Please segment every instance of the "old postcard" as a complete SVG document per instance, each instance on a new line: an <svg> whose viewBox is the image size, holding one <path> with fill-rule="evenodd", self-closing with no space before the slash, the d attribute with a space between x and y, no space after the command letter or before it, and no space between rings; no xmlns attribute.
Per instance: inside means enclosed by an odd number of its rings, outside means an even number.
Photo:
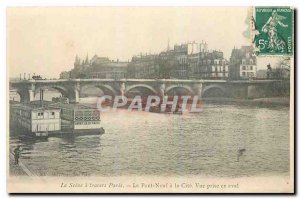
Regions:
<svg viewBox="0 0 300 199"><path fill-rule="evenodd" d="M294 193L294 7L264 7L11 7L7 8L7 114L7 192L12 193Z"/></svg>

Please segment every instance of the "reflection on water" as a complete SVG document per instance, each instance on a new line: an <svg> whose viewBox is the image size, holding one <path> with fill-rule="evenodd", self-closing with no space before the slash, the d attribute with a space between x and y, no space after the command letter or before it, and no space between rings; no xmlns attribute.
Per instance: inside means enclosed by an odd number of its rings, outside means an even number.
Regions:
<svg viewBox="0 0 300 199"><path fill-rule="evenodd" d="M11 146L22 145L23 150L21 160L32 171L40 175L99 175L103 176L124 175L162 175L166 176L183 175L192 175L225 176L230 177L273 174L282 175L289 175L289 108L258 108L244 106L240 107L231 105L206 105L204 111L198 114L174 115L139 112L130 112L122 110L102 114L102 124L106 131L102 136L96 135L69 137L51 137L46 141L34 141L26 139L21 139L16 135L12 134L10 140ZM244 153L238 158L238 149L245 149Z"/></svg>

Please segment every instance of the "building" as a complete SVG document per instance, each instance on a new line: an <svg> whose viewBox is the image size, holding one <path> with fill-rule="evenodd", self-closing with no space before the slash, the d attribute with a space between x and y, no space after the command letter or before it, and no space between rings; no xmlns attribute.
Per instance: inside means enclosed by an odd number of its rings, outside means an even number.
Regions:
<svg viewBox="0 0 300 199"><path fill-rule="evenodd" d="M174 49L164 52L160 53L161 60L166 60L165 66L160 65L162 68L170 71L170 78L187 79L228 79L228 62L223 56L223 52L214 50L216 51L209 52L207 43L203 41L201 43L193 42L189 42L184 44L178 45L174 45Z"/></svg>
<svg viewBox="0 0 300 199"><path fill-rule="evenodd" d="M112 62L110 62L103 64L92 64L90 68L88 68L85 72L86 78L95 78L114 79L119 79L126 78L128 62L110 61Z"/></svg>
<svg viewBox="0 0 300 199"><path fill-rule="evenodd" d="M128 78L145 79L154 78L158 77L159 64L158 63L158 55L152 54L148 54L142 55L142 54L138 56L133 56L131 62L128 64L127 75Z"/></svg>
<svg viewBox="0 0 300 199"><path fill-rule="evenodd" d="M234 48L232 51L230 59L229 71L230 71L229 75L230 79L244 79L255 78L257 75L257 68L256 57L254 54L253 47L251 46L243 46L239 49Z"/></svg>
<svg viewBox="0 0 300 199"><path fill-rule="evenodd" d="M178 66L176 66L177 61L175 55L174 50L168 50L160 53L159 54L157 60L158 58L158 67L159 65L158 72L158 78L165 79L173 78L177 78L178 76Z"/></svg>
<svg viewBox="0 0 300 199"><path fill-rule="evenodd" d="M98 78L115 79L119 79L126 78L128 63L129 62L122 62L118 60L116 61L108 59L110 58L104 57L99 57L95 54L91 60L89 60L87 55L86 59L81 61L81 59L76 56L74 64L74 68L70 71L70 77L73 78Z"/></svg>
<svg viewBox="0 0 300 199"><path fill-rule="evenodd" d="M170 51L170 53L173 53L173 57L175 60L172 67L171 68L171 76L175 78L182 79L188 79L189 73L188 65L189 67L188 59L188 55L193 52L193 48L197 49L196 48L196 45L188 43L187 44L175 45L174 46L174 50Z"/></svg>
<svg viewBox="0 0 300 199"><path fill-rule="evenodd" d="M11 118L11 123L16 124L21 128L26 130L26 132L35 136L48 136L48 133L62 130L61 129L61 124L60 109L55 107L41 106L40 101L34 101L28 104L12 103L11 104L10 114ZM43 134L44 131L47 134Z"/></svg>
<svg viewBox="0 0 300 199"><path fill-rule="evenodd" d="M229 65L228 61L223 57L223 52L214 50L215 51L210 52L206 49L203 50L203 51L196 54L192 54L188 56L189 61L190 69L191 72L190 77L194 79L227 79L228 77L229 69L228 65Z"/></svg>
<svg viewBox="0 0 300 199"><path fill-rule="evenodd" d="M69 76L72 78L90 78L113 79L131 78L140 79L167 79L171 78L178 79L228 79L229 73L229 62L223 57L223 52L219 50L209 51L207 43L203 41L200 44L194 41L178 45L175 45L171 50L169 43L166 50L157 54L141 54L137 56L133 56L130 62L122 62L117 59L116 61L111 60L107 57L99 57L95 55L89 60L88 56L84 59L80 59L77 55L75 59L74 67L69 74L66 72L61 73L61 79ZM252 67L250 66L245 68L246 72L242 66L238 71L241 75L248 74ZM237 77L241 77L239 73Z"/></svg>
<svg viewBox="0 0 300 199"><path fill-rule="evenodd" d="M188 42L188 43L178 45L174 45L174 49L170 49L169 42L166 51L160 52L158 55L154 54L142 54L138 56L134 56L128 66L128 78L145 78L145 79L149 78L153 79L154 78L162 78L167 79L171 78L182 79L189 79L189 77L192 73L190 70L188 56L192 54L196 54L207 47L207 44L205 43Z"/></svg>

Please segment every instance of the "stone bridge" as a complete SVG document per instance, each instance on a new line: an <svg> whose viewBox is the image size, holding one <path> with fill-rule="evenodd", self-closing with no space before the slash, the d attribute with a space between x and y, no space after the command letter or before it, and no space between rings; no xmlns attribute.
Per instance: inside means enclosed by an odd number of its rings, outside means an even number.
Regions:
<svg viewBox="0 0 300 199"><path fill-rule="evenodd" d="M106 95L110 95L114 96L119 95L133 95L139 92L144 95L156 95L160 96L167 95L189 95L193 96L197 95L201 98L210 97L217 94L217 97L241 98L243 99L248 98L267 97L266 95L272 94L278 83L282 83L282 80L241 80L237 81L217 80L190 80L168 79L121 79L117 80L111 79L61 79L57 80L25 80L9 81L10 89L16 91L20 96L21 102L25 102L32 101L36 95L41 89L52 88L60 92L61 94L69 99L70 103L77 103L82 92L83 91L88 88L98 88Z"/></svg>

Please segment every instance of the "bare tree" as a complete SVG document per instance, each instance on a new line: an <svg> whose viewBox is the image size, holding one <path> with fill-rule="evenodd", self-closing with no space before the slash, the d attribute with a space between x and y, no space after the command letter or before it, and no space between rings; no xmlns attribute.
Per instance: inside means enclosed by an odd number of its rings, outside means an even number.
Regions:
<svg viewBox="0 0 300 199"><path fill-rule="evenodd" d="M272 73L273 78L278 79L289 79L290 75L290 57L284 57L280 59L276 65L276 67L273 71L273 75Z"/></svg>

